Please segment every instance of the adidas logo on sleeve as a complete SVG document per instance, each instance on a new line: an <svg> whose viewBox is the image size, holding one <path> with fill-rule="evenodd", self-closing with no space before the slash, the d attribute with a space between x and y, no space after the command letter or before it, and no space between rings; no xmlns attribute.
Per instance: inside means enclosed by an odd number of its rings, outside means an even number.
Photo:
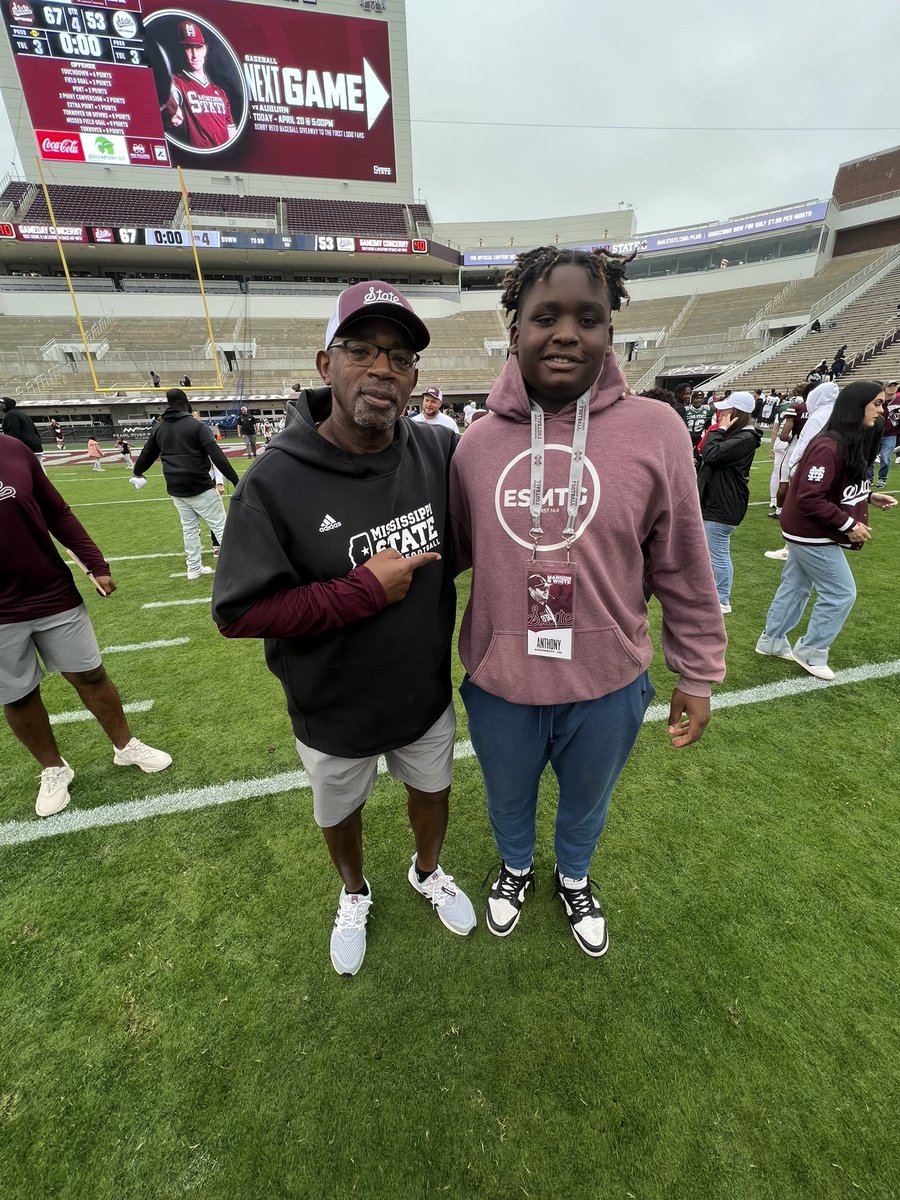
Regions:
<svg viewBox="0 0 900 1200"><path fill-rule="evenodd" d="M326 514L319 527L319 532L322 533L332 531L341 528L341 522L332 517L330 514Z"/></svg>

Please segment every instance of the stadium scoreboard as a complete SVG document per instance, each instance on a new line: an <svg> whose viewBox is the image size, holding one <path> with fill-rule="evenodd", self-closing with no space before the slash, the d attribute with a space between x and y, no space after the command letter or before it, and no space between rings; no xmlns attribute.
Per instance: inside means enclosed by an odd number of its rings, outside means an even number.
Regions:
<svg viewBox="0 0 900 1200"><path fill-rule="evenodd" d="M397 183L388 27L384 20L279 8L237 0L187 0L187 7L169 8L166 0L45 0L2 0L4 21L42 159L134 167L207 167L256 173Z"/></svg>

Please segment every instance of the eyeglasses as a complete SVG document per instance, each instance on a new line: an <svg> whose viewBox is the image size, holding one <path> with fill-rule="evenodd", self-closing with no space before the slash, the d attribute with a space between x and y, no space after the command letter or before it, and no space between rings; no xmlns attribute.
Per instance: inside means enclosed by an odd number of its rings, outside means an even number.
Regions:
<svg viewBox="0 0 900 1200"><path fill-rule="evenodd" d="M332 343L328 350L341 349L346 353L352 364L361 367L373 366L382 352L387 358L392 371L400 374L410 372L420 360L420 356L416 353L402 349L385 347L366 341L353 339Z"/></svg>

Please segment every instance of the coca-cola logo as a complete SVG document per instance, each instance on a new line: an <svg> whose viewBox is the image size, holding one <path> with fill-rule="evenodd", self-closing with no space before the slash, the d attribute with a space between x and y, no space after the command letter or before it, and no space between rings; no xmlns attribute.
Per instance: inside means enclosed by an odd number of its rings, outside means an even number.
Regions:
<svg viewBox="0 0 900 1200"><path fill-rule="evenodd" d="M43 153L51 153L72 156L80 156L81 152L81 147L80 143L77 139L71 138L54 139L50 137L45 137L41 144Z"/></svg>

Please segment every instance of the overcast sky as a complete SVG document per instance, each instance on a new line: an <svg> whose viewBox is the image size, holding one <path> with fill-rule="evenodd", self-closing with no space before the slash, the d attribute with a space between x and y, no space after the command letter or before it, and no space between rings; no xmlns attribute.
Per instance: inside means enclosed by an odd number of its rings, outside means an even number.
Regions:
<svg viewBox="0 0 900 1200"><path fill-rule="evenodd" d="M900 44L900 6L896 0L754 0L741 4L720 0L635 0L613 4L603 0L406 0L415 180L436 221L522 219L615 210L621 200L634 205L639 232L716 219L813 198L828 198L838 163L900 144L896 51ZM733 132L706 132L701 126L724 126ZM738 127L767 127L767 132L743 132Z"/></svg>
<svg viewBox="0 0 900 1200"><path fill-rule="evenodd" d="M756 0L740 5L723 0L635 0L613 4L603 0L406 0L415 184L438 222L554 217L616 209L621 201L634 206L639 232L719 219L763 208L829 196L838 163L900 144L900 109L894 52L900 44L900 6L896 0ZM0 174L10 169L15 149L0 105Z"/></svg>

